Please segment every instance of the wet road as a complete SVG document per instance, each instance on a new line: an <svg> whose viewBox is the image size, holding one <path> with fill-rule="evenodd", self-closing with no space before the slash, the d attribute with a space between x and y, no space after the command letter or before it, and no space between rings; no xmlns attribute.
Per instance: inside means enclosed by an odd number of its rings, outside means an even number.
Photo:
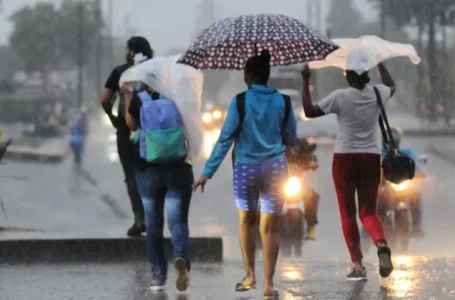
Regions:
<svg viewBox="0 0 455 300"><path fill-rule="evenodd" d="M177 293L174 287L175 275L171 272L166 293L153 293L148 289L149 273L145 263L139 262L131 262L123 264L103 264L52 266L27 266L10 268L5 266L0 274L0 294L2 300L32 299L37 300L61 300L65 299L82 300L96 299L123 300L129 299L140 300L144 299L159 300L216 300L229 299L245 300L262 299L260 290L237 294L233 291L236 280L240 280L243 276L241 264L228 262L218 265L210 264L195 264L191 273L191 285L186 294ZM396 270L388 280L380 279L373 264L366 265L369 271L368 282L360 283L346 282L343 277L347 271L346 264L341 261L312 262L290 261L281 261L277 273L277 287L281 295L280 299L285 300L322 299L339 300L434 299L455 299L455 276L453 272L453 260L399 257ZM263 280L259 274L258 280ZM259 263L258 268L263 267Z"/></svg>
<svg viewBox="0 0 455 300"><path fill-rule="evenodd" d="M370 280L364 287L343 282L348 266L348 254L344 244L331 176L331 164L332 146L318 148L320 169L310 176L311 184L321 193L318 233L318 241L305 243L304 248L304 263L284 261L280 264L281 289L286 292L281 299L451 299L455 288L455 268L452 262L441 258L453 256L455 219L454 178L453 166L431 155L425 169L429 176L423 187L425 239L412 240L409 255L436 257L435 261L419 260L395 273L393 278L381 283L373 266L368 267ZM0 210L0 226L9 226L38 229L45 232L0 232L0 238L17 237L42 237L50 235L84 237L123 236L132 219L131 212L120 165L117 159L114 131L101 123L94 126L88 143L85 167L88 177L74 176L70 157L62 165L46 165L9 163L0 167L0 195L5 203L6 216ZM37 295L35 299L256 299L235 295L232 290L236 280L241 279L240 252L237 239L236 210L231 188L231 162L227 159L214 178L209 182L205 194L195 194L192 202L190 223L193 236L222 236L224 241L224 256L228 262L220 266L195 266L193 288L187 298L177 298L175 293L169 291L168 298L158 298L150 296L147 290L148 274L143 263L137 264L94 266L29 266L21 268L2 268L0 275L0 299L32 299L26 295ZM422 154L427 154L428 146L444 144L444 138L418 139L404 139L404 146L410 146ZM376 262L375 252L366 253L366 261L371 264ZM202 165L199 161L195 167L195 176L199 176ZM105 202L106 196L113 201ZM388 288L380 289L382 283Z"/></svg>

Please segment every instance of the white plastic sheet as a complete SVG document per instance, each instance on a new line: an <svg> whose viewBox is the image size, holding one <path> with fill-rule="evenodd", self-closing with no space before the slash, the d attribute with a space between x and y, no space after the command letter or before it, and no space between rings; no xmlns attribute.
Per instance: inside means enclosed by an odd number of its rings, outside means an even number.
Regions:
<svg viewBox="0 0 455 300"><path fill-rule="evenodd" d="M181 55L166 57L157 57L134 66L124 72L120 79L119 86L131 90L133 82L142 82L165 97L174 101L179 109L183 119L185 132L185 136L189 145L188 154L188 158L193 162L200 156L202 143L203 141L201 112L203 81L203 76L202 72L183 64L176 64Z"/></svg>
<svg viewBox="0 0 455 300"><path fill-rule="evenodd" d="M421 61L413 45L391 42L385 40L373 35L363 36L357 38L345 38L335 39L331 40L341 48L327 56L325 60L310 62L308 66L312 69L317 69L329 67L337 67L346 70L353 70L360 74L364 72L372 69L380 63L395 57L407 57L415 64L419 64Z"/></svg>

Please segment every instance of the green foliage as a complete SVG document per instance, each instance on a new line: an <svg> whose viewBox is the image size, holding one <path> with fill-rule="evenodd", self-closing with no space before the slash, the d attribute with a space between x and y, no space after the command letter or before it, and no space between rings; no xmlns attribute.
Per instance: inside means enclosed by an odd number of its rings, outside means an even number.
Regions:
<svg viewBox="0 0 455 300"><path fill-rule="evenodd" d="M14 26L13 32L10 37L10 44L12 49L20 59L23 67L25 71L29 72L40 71L38 72L48 71L56 68L59 64L57 35L59 35L58 26L59 15L53 4L47 3L37 3L34 7L26 6L12 15L10 19Z"/></svg>
<svg viewBox="0 0 455 300"><path fill-rule="evenodd" d="M72 68L79 63L86 64L96 44L97 39L101 38L101 31L104 23L94 1L87 1L81 2L74 0L65 0L58 9L51 3L39 2L33 6L25 6L13 14L10 19L13 25L13 31L10 37L10 45L21 61L24 71L31 72L47 72L64 68ZM79 47L82 51L82 61L78 61ZM78 34L81 29L82 35Z"/></svg>

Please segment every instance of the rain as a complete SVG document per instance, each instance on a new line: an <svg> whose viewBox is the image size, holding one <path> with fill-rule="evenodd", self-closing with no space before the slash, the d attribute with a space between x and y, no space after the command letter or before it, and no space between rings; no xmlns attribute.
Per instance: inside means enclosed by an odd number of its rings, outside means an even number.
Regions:
<svg viewBox="0 0 455 300"><path fill-rule="evenodd" d="M455 4L453 0L285 0L278 1L161 0L0 0L0 300L37 299L156 299L162 300L179 299L282 299L286 300L323 299L455 299L455 217L455 186ZM257 229L255 260L256 289L239 292L234 290L246 275L239 236L238 194L230 150L203 192L192 193L188 219L189 231L190 286L186 292L178 291L174 285L180 275L175 272L173 246L166 212L164 226L164 248L169 261L166 290L154 292L146 230L147 217L136 181L138 149L123 152L122 135L133 146L130 127L125 107L136 88L130 79L120 78L122 74L135 75L140 66L164 57L164 66L173 58L173 66L163 71L157 63L150 70L161 85L146 84L162 98L174 102L184 114L182 123L195 131L185 135L186 140L198 141L199 155L190 154L195 183L207 170L206 164L223 139L223 125L228 118L231 102L247 89L243 68L249 57L266 49L271 53L271 70L268 85L287 97L296 120L297 137L304 143L305 153L297 157L309 165L297 175L293 174L293 160L286 156L289 175L279 191L287 196L280 222L280 251L274 275L275 298L264 298L264 249ZM353 267L343 231L332 169L342 146L342 116L320 101L336 90L352 90L352 71L361 79L366 70L373 86L385 82L382 61L393 79L393 95L384 103L388 121L400 138L399 148L415 164L415 172L405 180L394 181L384 165L377 209L392 256L393 272L386 278L380 278L377 248L368 233L371 226L360 220L361 208L355 217L359 228L359 243L368 280L346 281ZM288 27L272 32L278 36L289 29L289 35L278 43L245 41L236 35L241 26L234 21L247 23L245 35L264 32L286 20ZM136 62L129 56L127 41L134 36L144 37L150 43L153 59ZM115 93L103 102L114 69L127 63L129 57L129 63L112 81L126 96ZM383 157L396 154L392 143L383 146L381 133L375 119L378 151L383 148ZM369 58L349 70L355 50ZM229 45L223 31L230 23L237 46ZM302 99L309 95L316 110L316 118ZM75 139L75 124L81 124L83 139ZM263 26L258 15L272 16L272 22ZM363 107L357 106L351 112L361 114ZM251 118L247 108L244 122ZM266 119L273 127L274 117Z"/></svg>

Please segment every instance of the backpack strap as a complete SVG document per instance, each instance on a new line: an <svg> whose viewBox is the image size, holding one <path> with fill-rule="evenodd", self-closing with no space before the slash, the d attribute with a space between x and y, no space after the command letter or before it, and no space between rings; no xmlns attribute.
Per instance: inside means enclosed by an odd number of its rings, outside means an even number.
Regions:
<svg viewBox="0 0 455 300"><path fill-rule="evenodd" d="M149 101L152 101L152 97L150 95L147 91L141 91L143 92L139 92L137 95L141 101L142 104L144 104Z"/></svg>
<svg viewBox="0 0 455 300"><path fill-rule="evenodd" d="M240 133L243 125L245 116L245 112L246 92L242 92L236 96L236 103L237 109L239 116L239 125L235 131L233 135L235 139L234 140L234 146L231 154L232 156L232 164L234 168L235 161L236 141L236 140Z"/></svg>
<svg viewBox="0 0 455 300"><path fill-rule="evenodd" d="M285 106L285 112L281 130L282 131L283 143L286 144L284 136L284 131L286 130L290 115L291 109L291 101L290 96L282 94Z"/></svg>

